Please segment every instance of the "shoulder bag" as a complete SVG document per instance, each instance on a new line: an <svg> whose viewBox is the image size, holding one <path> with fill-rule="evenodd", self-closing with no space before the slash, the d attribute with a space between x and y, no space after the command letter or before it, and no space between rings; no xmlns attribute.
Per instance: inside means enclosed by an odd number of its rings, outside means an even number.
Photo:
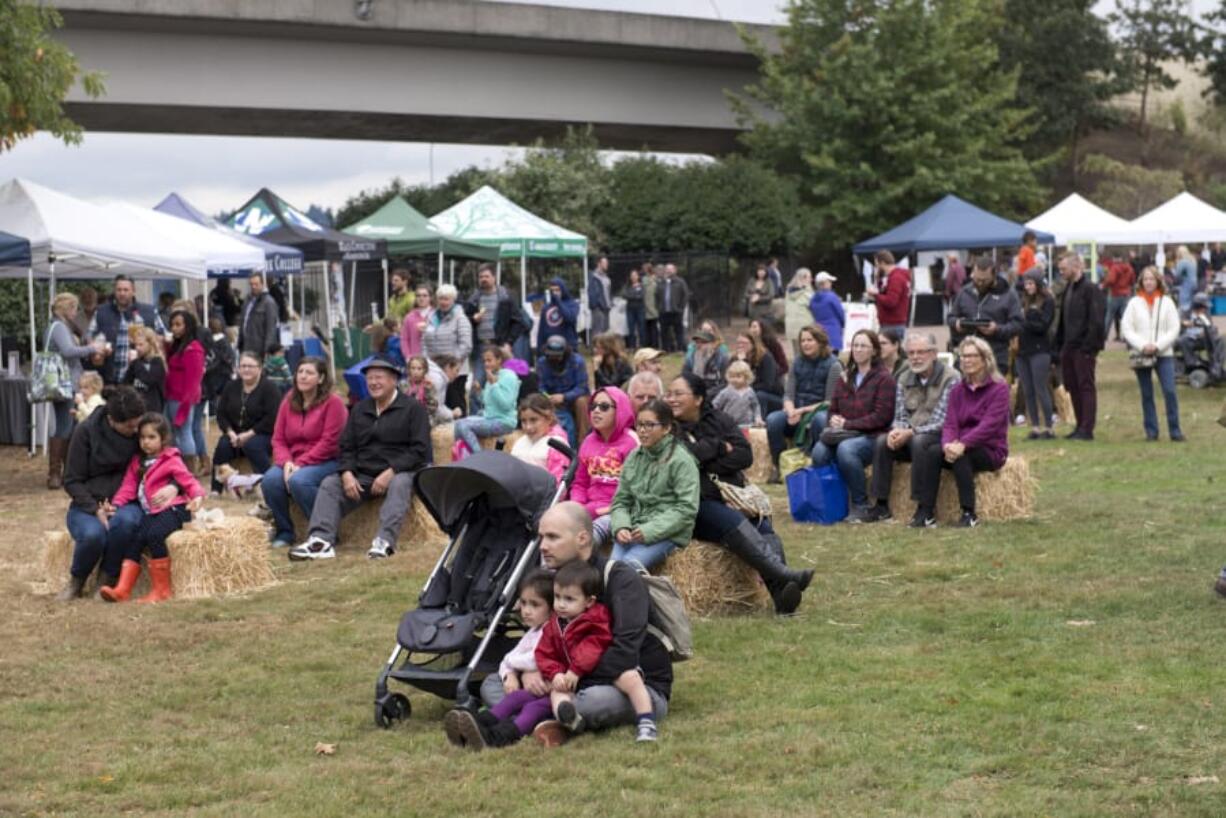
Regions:
<svg viewBox="0 0 1226 818"><path fill-rule="evenodd" d="M72 401L74 394L74 390L68 364L59 352L50 350L49 346L51 334L57 321L53 321L48 330L44 346L44 351L36 355L32 367L28 398L31 403Z"/></svg>

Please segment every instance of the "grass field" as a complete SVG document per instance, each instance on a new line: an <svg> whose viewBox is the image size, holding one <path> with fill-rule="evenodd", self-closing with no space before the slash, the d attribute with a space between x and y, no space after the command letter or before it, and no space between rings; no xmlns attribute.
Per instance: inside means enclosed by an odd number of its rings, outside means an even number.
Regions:
<svg viewBox="0 0 1226 818"><path fill-rule="evenodd" d="M1215 422L1225 391L1179 391L1188 444L1144 443L1136 385L1120 350L1101 362L1099 441L1027 443L1015 428L1013 452L1031 458L1041 485L1033 521L915 532L898 523L869 527L780 525L793 562L817 568L817 578L795 618L751 617L696 622L697 659L678 668L672 709L658 747L636 747L628 730L582 737L560 750L544 751L528 743L506 751L473 754L449 748L441 732L444 702L414 693L412 720L386 732L372 725L373 679L392 646L399 614L414 605L428 555L403 554L376 565L352 549L330 565L289 565L277 554L278 587L249 597L149 606L56 603L36 593L41 530L61 526L64 496L41 490L37 471L14 449L2 453L0 615L6 622L0 672L0 815L575 815L1220 816L1226 813L1226 665L1214 647L1226 621L1226 605L1209 588L1226 555L1224 431ZM314 755L320 741L337 745L335 756Z"/></svg>

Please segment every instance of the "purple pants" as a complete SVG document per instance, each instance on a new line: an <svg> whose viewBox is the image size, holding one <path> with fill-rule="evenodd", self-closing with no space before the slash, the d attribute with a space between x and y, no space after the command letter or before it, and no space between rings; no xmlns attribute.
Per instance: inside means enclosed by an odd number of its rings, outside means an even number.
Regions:
<svg viewBox="0 0 1226 818"><path fill-rule="evenodd" d="M1061 353L1062 377L1072 402L1077 424L1076 431L1092 435L1096 424L1097 403L1096 384L1096 355L1076 349L1065 347Z"/></svg>
<svg viewBox="0 0 1226 818"><path fill-rule="evenodd" d="M525 736L532 732L536 725L552 717L550 696L538 697L526 690L521 689L508 694L489 710L500 721L515 715L514 723L521 736Z"/></svg>

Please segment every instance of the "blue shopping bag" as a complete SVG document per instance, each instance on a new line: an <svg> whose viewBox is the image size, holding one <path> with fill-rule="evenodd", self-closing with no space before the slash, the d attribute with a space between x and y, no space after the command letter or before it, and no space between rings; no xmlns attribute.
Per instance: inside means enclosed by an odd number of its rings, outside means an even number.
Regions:
<svg viewBox="0 0 1226 818"><path fill-rule="evenodd" d="M849 510L849 501L847 487L836 465L830 464L820 467L812 467L796 470L787 476L786 481L791 515L795 521L832 525L845 519Z"/></svg>
<svg viewBox="0 0 1226 818"><path fill-rule="evenodd" d="M348 388L350 397L355 402L369 397L369 393L364 376L360 370L372 360L374 356L370 356L354 364L343 372L343 376Z"/></svg>

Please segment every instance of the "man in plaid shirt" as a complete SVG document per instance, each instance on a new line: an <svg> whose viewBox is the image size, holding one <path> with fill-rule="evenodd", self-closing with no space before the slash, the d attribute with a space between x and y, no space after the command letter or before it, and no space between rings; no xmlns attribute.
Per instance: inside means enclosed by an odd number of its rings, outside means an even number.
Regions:
<svg viewBox="0 0 1226 818"><path fill-rule="evenodd" d="M941 436L951 389L960 379L959 372L936 361L937 345L935 336L928 332L909 331L903 341L910 368L901 373L897 381L894 420L890 431L878 437L874 445L871 493L877 503L864 514L863 522L877 522L892 517L888 504L894 463L899 460L912 462L911 479L911 498L917 500L921 497L920 487L940 479L942 451ZM918 507L909 525L923 528L935 526L934 509Z"/></svg>
<svg viewBox="0 0 1226 818"><path fill-rule="evenodd" d="M161 336L166 335L166 329L156 310L151 305L142 305L136 301L134 285L130 278L121 274L114 279L113 298L99 306L90 325L89 334L95 339L99 334L103 335L110 346L110 351L99 369L101 376L106 384L116 384L121 383L128 367L130 342L128 332L129 327L135 325L146 325L151 327Z"/></svg>

